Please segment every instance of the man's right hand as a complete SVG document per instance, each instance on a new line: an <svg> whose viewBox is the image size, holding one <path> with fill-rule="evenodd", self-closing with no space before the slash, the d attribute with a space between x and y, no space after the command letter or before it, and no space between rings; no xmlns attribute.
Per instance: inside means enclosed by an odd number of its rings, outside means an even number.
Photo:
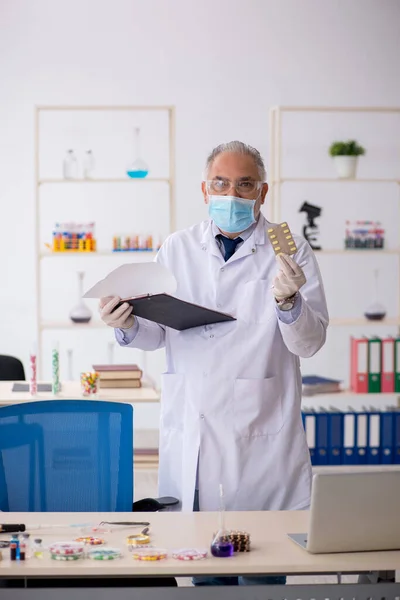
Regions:
<svg viewBox="0 0 400 600"><path fill-rule="evenodd" d="M119 297L104 297L100 299L99 307L99 311L101 319L105 324L113 328L124 329L130 329L134 323L134 317L132 313L133 308L126 302L122 303L118 308L114 308L122 301Z"/></svg>

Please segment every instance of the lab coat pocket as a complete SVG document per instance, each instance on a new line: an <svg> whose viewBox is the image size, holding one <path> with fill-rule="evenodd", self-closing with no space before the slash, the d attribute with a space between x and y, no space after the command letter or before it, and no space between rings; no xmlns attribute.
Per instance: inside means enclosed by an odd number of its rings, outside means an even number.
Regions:
<svg viewBox="0 0 400 600"><path fill-rule="evenodd" d="M181 374L173 374L165 373L162 374L161 387L161 422L163 427L167 429L178 430L183 430L183 418L185 407L185 376Z"/></svg>
<svg viewBox="0 0 400 600"><path fill-rule="evenodd" d="M235 428L238 435L243 438L249 438L277 434L283 428L282 401L281 394L277 377L263 379L236 379L234 389L234 418Z"/></svg>
<svg viewBox="0 0 400 600"><path fill-rule="evenodd" d="M238 306L238 318L248 324L266 323L276 314L273 295L271 289L271 282L265 279L261 280L251 280L244 284Z"/></svg>

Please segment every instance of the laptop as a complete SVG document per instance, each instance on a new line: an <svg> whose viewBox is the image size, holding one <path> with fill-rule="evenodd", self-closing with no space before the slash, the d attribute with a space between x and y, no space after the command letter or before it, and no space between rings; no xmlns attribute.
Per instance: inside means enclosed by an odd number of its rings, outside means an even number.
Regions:
<svg viewBox="0 0 400 600"><path fill-rule="evenodd" d="M314 475L312 484L311 505L309 515L309 532L301 534L288 534L291 539L309 552L315 554L343 552L377 551L382 550L400 550L400 470L394 471L349 472L343 473L322 473Z"/></svg>

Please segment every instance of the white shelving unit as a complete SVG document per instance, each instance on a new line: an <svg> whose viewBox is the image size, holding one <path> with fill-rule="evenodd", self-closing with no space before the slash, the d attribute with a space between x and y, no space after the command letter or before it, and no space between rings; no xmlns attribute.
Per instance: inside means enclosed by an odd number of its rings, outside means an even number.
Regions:
<svg viewBox="0 0 400 600"><path fill-rule="evenodd" d="M365 178L345 179L329 177L286 177L282 171L282 121L285 113L343 113L374 113L400 115L400 107L346 107L278 106L270 109L269 119L270 173L269 183L270 187L270 197L272 220L277 223L281 221L281 195L282 187L287 183L299 184L304 183L312 184L316 183L333 184L337 183L354 186L360 183L375 185L384 184L390 184L396 187L400 195L400 178ZM393 249L361 250L355 249L328 249L315 251L316 256L323 255L337 255L349 257L354 255L372 256L383 255L388 256L392 255L398 256L398 268L397 275L399 290L399 303L396 317L390 317L380 321L373 321L362 318L330 318L330 326L355 327L377 327L385 326L397 327L400 333L400 230L398 236L399 248ZM362 396L344 389L341 396ZM383 396L392 398L399 394L370 394L371 397ZM331 394L332 398L338 394ZM307 402L307 396L303 401Z"/></svg>
<svg viewBox="0 0 400 600"><path fill-rule="evenodd" d="M113 252L109 250L101 250L94 252L53 252L44 250L41 244L40 234L41 220L41 208L40 193L44 186L54 185L59 186L92 186L106 184L126 184L132 186L140 184L151 185L155 183L166 183L169 187L169 233L174 232L175 225L175 108L170 106L40 106L35 107L35 206L36 224L35 239L36 261L36 311L38 358L38 377L42 377L42 358L43 332L47 330L55 330L76 329L89 331L106 327L102 322L94 320L87 324L75 324L70 321L47 321L42 314L42 283L41 262L48 259L67 260L73 257L79 257L83 259L107 257L124 255L129 256L129 260L143 260L144 256L150 259L154 258L156 252ZM125 178L109 178L81 179L68 180L60 178L42 178L40 172L40 151L41 129L40 116L46 112L74 112L79 111L94 112L130 112L163 111L168 117L168 123L169 177L149 177L137 179Z"/></svg>

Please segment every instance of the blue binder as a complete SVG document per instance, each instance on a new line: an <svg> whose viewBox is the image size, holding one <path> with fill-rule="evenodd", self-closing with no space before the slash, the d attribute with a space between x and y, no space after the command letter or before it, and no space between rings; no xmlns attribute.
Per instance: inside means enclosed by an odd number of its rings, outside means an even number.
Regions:
<svg viewBox="0 0 400 600"><path fill-rule="evenodd" d="M338 465L342 464L343 438L343 414L339 412L335 412L328 415L329 428L328 447L329 465Z"/></svg>
<svg viewBox="0 0 400 600"><path fill-rule="evenodd" d="M381 414L378 412L367 412L367 438L368 442L367 449L367 464L380 464L381 453L380 450L380 420Z"/></svg>
<svg viewBox="0 0 400 600"><path fill-rule="evenodd" d="M316 413L306 412L302 413L303 425L305 430L308 448L310 453L311 463L315 465L315 449L316 427Z"/></svg>
<svg viewBox="0 0 400 600"><path fill-rule="evenodd" d="M382 412L380 416L380 435L381 447L380 460L381 464L392 464L394 460L394 413L390 411L391 412Z"/></svg>
<svg viewBox="0 0 400 600"><path fill-rule="evenodd" d="M329 465L329 450L328 446L329 434L329 417L328 413L322 412L316 414L316 435L315 458L314 465Z"/></svg>
<svg viewBox="0 0 400 600"><path fill-rule="evenodd" d="M357 415L353 412L344 413L343 422L344 436L342 456L342 464L352 465L356 465L358 462L358 456L356 450L356 425Z"/></svg>
<svg viewBox="0 0 400 600"><path fill-rule="evenodd" d="M367 464L368 456L367 452L368 432L368 418L367 413L356 413L356 433L355 437L356 443L356 464L362 465Z"/></svg>
<svg viewBox="0 0 400 600"><path fill-rule="evenodd" d="M332 412L319 412L307 411L302 414L303 424L306 432L307 442L310 452L312 465L357 465L400 464L400 410L354 412L352 411L342 413L333 409Z"/></svg>
<svg viewBox="0 0 400 600"><path fill-rule="evenodd" d="M393 413L394 423L394 464L400 464L400 412L398 411L397 411Z"/></svg>

